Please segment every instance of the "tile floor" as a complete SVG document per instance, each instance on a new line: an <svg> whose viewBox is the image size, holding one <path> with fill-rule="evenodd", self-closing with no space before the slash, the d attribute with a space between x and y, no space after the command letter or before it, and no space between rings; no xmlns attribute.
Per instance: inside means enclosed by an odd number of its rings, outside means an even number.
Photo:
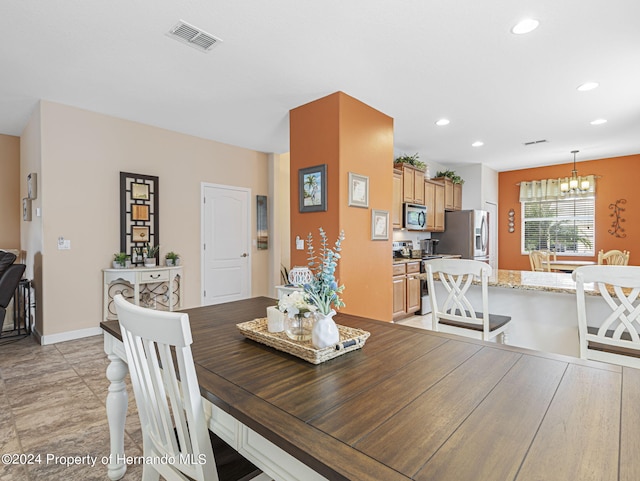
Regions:
<svg viewBox="0 0 640 481"><path fill-rule="evenodd" d="M0 338L0 431L0 454L24 454L41 457L41 461L30 465L0 463L0 481L70 480L108 480L107 467L100 462L100 458L109 454L109 435L105 407L108 384L105 373L108 362L103 350L102 335L45 346L38 345L29 337L16 340ZM140 456L142 443L141 433L133 395L129 385L129 403L125 439L126 455ZM83 456L98 456L98 462L93 467L86 463L68 467L53 458L47 463L47 455L62 457ZM131 465L123 480L140 480L142 473L142 465Z"/></svg>

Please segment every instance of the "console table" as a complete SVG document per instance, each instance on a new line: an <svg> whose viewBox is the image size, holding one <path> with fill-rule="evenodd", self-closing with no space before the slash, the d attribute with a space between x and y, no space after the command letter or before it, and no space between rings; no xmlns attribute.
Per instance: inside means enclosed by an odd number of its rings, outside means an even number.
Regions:
<svg viewBox="0 0 640 481"><path fill-rule="evenodd" d="M137 305L157 309L172 311L181 307L183 266L165 267L142 267L115 269L111 268L103 269L103 320L115 320L117 317L113 303L113 297L118 294L122 294L125 298Z"/></svg>

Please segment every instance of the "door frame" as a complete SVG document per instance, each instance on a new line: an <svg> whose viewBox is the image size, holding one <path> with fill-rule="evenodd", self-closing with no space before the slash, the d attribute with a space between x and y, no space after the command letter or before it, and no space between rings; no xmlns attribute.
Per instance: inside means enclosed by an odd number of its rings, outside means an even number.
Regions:
<svg viewBox="0 0 640 481"><path fill-rule="evenodd" d="M215 188L245 192L247 196L248 215L246 220L247 224L247 248L249 252L248 267L248 289L249 293L248 297L251 297L252 289L252 277L253 255L251 219L252 217L251 188L205 182L201 182L200 209L201 210L200 243L200 305L205 305L205 247L205 225L206 221L205 210L205 188Z"/></svg>

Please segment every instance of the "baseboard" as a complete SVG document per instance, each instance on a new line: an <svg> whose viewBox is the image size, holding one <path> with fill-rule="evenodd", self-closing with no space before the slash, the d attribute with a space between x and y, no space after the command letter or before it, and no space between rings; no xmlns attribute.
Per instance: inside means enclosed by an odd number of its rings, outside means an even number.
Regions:
<svg viewBox="0 0 640 481"><path fill-rule="evenodd" d="M102 334L103 330L99 327L92 327L94 328L89 328L71 331L48 335L41 335L34 330L34 335L41 345L46 345L93 336Z"/></svg>

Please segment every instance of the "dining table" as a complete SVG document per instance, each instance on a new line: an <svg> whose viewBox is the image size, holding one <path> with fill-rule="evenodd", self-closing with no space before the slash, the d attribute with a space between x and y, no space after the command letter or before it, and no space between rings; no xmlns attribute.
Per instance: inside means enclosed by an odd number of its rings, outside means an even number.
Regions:
<svg viewBox="0 0 640 481"><path fill-rule="evenodd" d="M369 481L434 480L442 481L483 480L497 481L640 480L640 370L494 343L341 313L334 317L338 324L371 333L363 347L316 365L245 337L236 324L266 317L266 309L277 302L266 296L231 302L182 310L188 314L193 338L192 353L203 398L265 443L256 455L264 454L263 470L277 480L312 479L283 467L270 453L277 450L316 474L317 479ZM126 363L117 320L101 322L110 363L106 374L111 382L107 399L112 455L121 453L127 402L125 383ZM125 475L126 463L109 464L111 480Z"/></svg>
<svg viewBox="0 0 640 481"><path fill-rule="evenodd" d="M567 260L549 260L547 261L542 261L542 266L543 270L560 271L566 271L571 272L577 268L584 266L594 265L597 263L593 261Z"/></svg>

